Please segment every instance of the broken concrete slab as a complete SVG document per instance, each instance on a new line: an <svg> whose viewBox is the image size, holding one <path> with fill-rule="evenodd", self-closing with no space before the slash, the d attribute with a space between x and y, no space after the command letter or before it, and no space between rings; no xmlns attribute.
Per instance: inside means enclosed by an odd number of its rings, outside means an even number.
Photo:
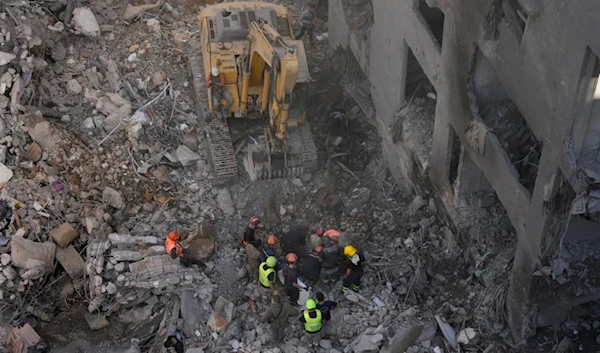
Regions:
<svg viewBox="0 0 600 353"><path fill-rule="evenodd" d="M187 247L187 252L191 254L194 258L202 261L206 261L214 254L216 246L215 247L216 242L212 239L202 238L195 238L192 242L188 248Z"/></svg>
<svg viewBox="0 0 600 353"><path fill-rule="evenodd" d="M32 269L41 267L47 270L51 270L53 268L56 251L56 245L51 242L45 242L41 243L28 240L19 235L19 231L13 237L11 241L11 258L14 266L19 268L28 269Z"/></svg>
<svg viewBox="0 0 600 353"><path fill-rule="evenodd" d="M208 320L207 325L214 331L220 334L224 333L227 329L233 317L234 304L229 301L221 296L220 295L215 304L215 307Z"/></svg>
<svg viewBox="0 0 600 353"><path fill-rule="evenodd" d="M56 257L59 262L71 278L76 279L82 277L85 273L85 263L83 259L76 250L73 246L69 246L63 249L59 248L56 251Z"/></svg>
<svg viewBox="0 0 600 353"><path fill-rule="evenodd" d="M163 0L158 0L156 3L152 4L142 5L136 6L128 5L125 10L123 15L123 19L127 21L133 19L142 13L151 9L157 8L161 6L163 2Z"/></svg>
<svg viewBox="0 0 600 353"><path fill-rule="evenodd" d="M64 248L70 244L74 240L80 235L69 223L64 223L59 226L51 230L50 234L55 243L60 247Z"/></svg>
<svg viewBox="0 0 600 353"><path fill-rule="evenodd" d="M380 341L373 341L374 335L367 335L363 334L352 343L352 349L354 353L374 353L379 352L379 343L383 338L382 336Z"/></svg>
<svg viewBox="0 0 600 353"><path fill-rule="evenodd" d="M16 58L16 55L12 54L13 53L1 52L0 50L0 66L6 65L7 64Z"/></svg>
<svg viewBox="0 0 600 353"><path fill-rule="evenodd" d="M75 79L71 79L71 80L67 82L66 88L66 92L70 95L74 95L75 96L80 94L83 89L83 88L79 82Z"/></svg>
<svg viewBox="0 0 600 353"><path fill-rule="evenodd" d="M135 236L113 233L109 235L109 239L112 245L155 245L160 243L159 238L152 236Z"/></svg>
<svg viewBox="0 0 600 353"><path fill-rule="evenodd" d="M180 145L177 149L176 151L176 155L178 159L180 162L184 167L189 165L193 162L198 160L201 159L200 155L193 151L188 147L184 145Z"/></svg>
<svg viewBox="0 0 600 353"><path fill-rule="evenodd" d="M108 320L102 315L96 313L90 314L90 313L85 315L85 318L91 330L95 331L99 330L108 326L109 324Z"/></svg>
<svg viewBox="0 0 600 353"><path fill-rule="evenodd" d="M74 24L74 28L82 34L87 36L94 37L98 36L100 33L100 28L95 16L90 9L85 7L83 7L74 9L73 14L72 20Z"/></svg>
<svg viewBox="0 0 600 353"><path fill-rule="evenodd" d="M423 329L423 325L418 325L414 326L407 326L399 328L395 333L393 337L381 351L381 353L402 353L406 351L419 337Z"/></svg>
<svg viewBox="0 0 600 353"><path fill-rule="evenodd" d="M184 291L180 294L181 302L181 312L180 316L182 317L184 322L183 331L187 337L192 337L196 334L194 332L204 326L206 319L205 311L200 302L195 296L195 292L191 291Z"/></svg>
<svg viewBox="0 0 600 353"><path fill-rule="evenodd" d="M233 205L233 201L231 195L231 194L228 188L222 188L218 190L217 199L217 201L220 207L225 214L227 216L231 216L235 213L235 209Z"/></svg>

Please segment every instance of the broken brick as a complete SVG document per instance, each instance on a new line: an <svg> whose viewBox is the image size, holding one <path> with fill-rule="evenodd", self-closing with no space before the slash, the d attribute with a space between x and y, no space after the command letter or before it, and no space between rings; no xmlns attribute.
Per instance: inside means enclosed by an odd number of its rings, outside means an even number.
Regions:
<svg viewBox="0 0 600 353"><path fill-rule="evenodd" d="M59 247L64 248L70 244L74 240L80 235L69 223L64 223L59 226L51 231L51 236L54 241Z"/></svg>
<svg viewBox="0 0 600 353"><path fill-rule="evenodd" d="M85 263L83 259L76 250L73 246L69 246L64 249L58 248L56 252L56 257L59 262L71 278L76 279L82 277L85 273Z"/></svg>

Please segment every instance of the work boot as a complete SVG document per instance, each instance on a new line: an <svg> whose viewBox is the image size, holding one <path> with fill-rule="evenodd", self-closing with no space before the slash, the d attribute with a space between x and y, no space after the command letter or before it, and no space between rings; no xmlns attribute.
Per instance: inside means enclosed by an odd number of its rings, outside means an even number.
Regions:
<svg viewBox="0 0 600 353"><path fill-rule="evenodd" d="M351 288L354 292L358 292L360 289L360 287L355 285L352 285Z"/></svg>
<svg viewBox="0 0 600 353"><path fill-rule="evenodd" d="M343 294L344 294L351 288L347 287L342 287L341 291L342 293Z"/></svg>
<svg viewBox="0 0 600 353"><path fill-rule="evenodd" d="M221 111L222 118L225 119L228 117L227 114L227 110L224 108L222 108Z"/></svg>

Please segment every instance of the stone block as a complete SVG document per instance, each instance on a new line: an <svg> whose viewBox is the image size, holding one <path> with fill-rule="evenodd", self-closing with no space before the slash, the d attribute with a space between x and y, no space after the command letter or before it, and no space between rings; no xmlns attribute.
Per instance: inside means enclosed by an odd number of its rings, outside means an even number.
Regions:
<svg viewBox="0 0 600 353"><path fill-rule="evenodd" d="M83 259L76 250L73 246L69 246L64 249L57 249L56 256L59 262L71 278L76 279L82 277L85 273L85 263Z"/></svg>
<svg viewBox="0 0 600 353"><path fill-rule="evenodd" d="M215 304L215 307L208 320L207 325L214 331L222 335L227 329L233 317L234 304L229 301L221 296L220 295Z"/></svg>
<svg viewBox="0 0 600 353"><path fill-rule="evenodd" d="M14 267L26 269L32 269L42 267L48 271L53 268L56 251L56 245L51 242L45 242L41 243L28 240L20 236L18 231L11 241L11 259Z"/></svg>
<svg viewBox="0 0 600 353"><path fill-rule="evenodd" d="M194 258L202 261L206 261L214 254L215 250L215 242L213 239L203 238L195 238L187 249L187 250Z"/></svg>
<svg viewBox="0 0 600 353"><path fill-rule="evenodd" d="M80 235L69 223L64 223L59 226L53 229L50 233L51 236L54 241L59 247L64 248L70 244L74 240Z"/></svg>
<svg viewBox="0 0 600 353"><path fill-rule="evenodd" d="M104 316L96 313L91 313L93 314L86 314L85 317L86 320L90 329L94 331L99 330L108 326L110 324L109 323Z"/></svg>

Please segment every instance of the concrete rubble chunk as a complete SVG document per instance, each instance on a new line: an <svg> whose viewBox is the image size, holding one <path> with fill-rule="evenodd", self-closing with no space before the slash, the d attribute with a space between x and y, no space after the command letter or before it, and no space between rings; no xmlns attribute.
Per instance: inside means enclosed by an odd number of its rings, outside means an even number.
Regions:
<svg viewBox="0 0 600 353"><path fill-rule="evenodd" d="M95 331L106 327L110 324L109 323L106 318L102 315L98 313L90 313L85 315L85 318L91 330Z"/></svg>
<svg viewBox="0 0 600 353"><path fill-rule="evenodd" d="M51 236L54 241L59 247L64 248L67 246L79 236L79 233L68 223L64 223L59 226L53 229L50 233Z"/></svg>
<svg viewBox="0 0 600 353"><path fill-rule="evenodd" d="M164 0L158 0L157 2L153 4L141 5L138 6L128 5L125 10L123 15L123 19L127 21L133 19L142 13L151 9L156 8L162 5L163 1Z"/></svg>
<svg viewBox="0 0 600 353"><path fill-rule="evenodd" d="M399 328L395 333L393 337L381 351L383 353L402 353L406 351L419 337L423 329L423 325L419 325L415 326L407 326Z"/></svg>
<svg viewBox="0 0 600 353"><path fill-rule="evenodd" d="M180 315L183 319L184 323L183 330L184 334L189 337L193 337L195 331L203 327L206 320L206 313L198 299L194 297L195 293L192 291L184 291L180 294L181 302L181 309Z"/></svg>
<svg viewBox="0 0 600 353"><path fill-rule="evenodd" d="M79 95L83 89L80 83L75 79L72 79L68 81L66 86L66 90L69 95Z"/></svg>
<svg viewBox="0 0 600 353"><path fill-rule="evenodd" d="M109 235L109 239L112 245L122 245L126 244L131 245L155 245L160 243L159 238L152 236L135 236L113 233Z"/></svg>
<svg viewBox="0 0 600 353"><path fill-rule="evenodd" d="M13 237L11 241L11 258L14 266L19 268L28 269L32 269L41 267L47 270L51 270L53 268L56 251L56 245L51 242L43 242L43 243L31 241L24 238L17 233Z"/></svg>
<svg viewBox="0 0 600 353"><path fill-rule="evenodd" d="M145 254L144 253L139 251L125 250L112 249L110 254L113 259L117 261L138 261L144 258Z"/></svg>
<svg viewBox="0 0 600 353"><path fill-rule="evenodd" d="M184 145L180 145L177 149L176 151L176 155L178 159L180 162L184 167L189 165L193 162L198 160L202 157L193 151L188 147Z"/></svg>
<svg viewBox="0 0 600 353"><path fill-rule="evenodd" d="M109 295L115 294L117 291L117 287L114 283L110 282L106 284L106 290Z"/></svg>
<svg viewBox="0 0 600 353"><path fill-rule="evenodd" d="M2 266L6 266L11 262L11 258L10 254L6 253L4 253L0 255L0 261L2 265Z"/></svg>
<svg viewBox="0 0 600 353"><path fill-rule="evenodd" d="M421 196L416 196L408 207L407 212L410 216L413 216L426 204Z"/></svg>
<svg viewBox="0 0 600 353"><path fill-rule="evenodd" d="M214 254L215 250L215 242L213 239L201 238L195 238L187 249L187 250L194 258L202 261L206 261Z"/></svg>
<svg viewBox="0 0 600 353"><path fill-rule="evenodd" d="M110 187L106 187L103 191L102 196L102 201L117 209L122 209L124 206L124 202L121 193L114 189Z"/></svg>
<svg viewBox="0 0 600 353"><path fill-rule="evenodd" d="M352 348L354 353L374 353L379 352L379 342L375 343L373 341L374 335L367 335L363 334L352 343Z"/></svg>
<svg viewBox="0 0 600 353"><path fill-rule="evenodd" d="M16 58L16 55L12 54L13 53L1 52L0 50L0 66L6 65L7 64Z"/></svg>
<svg viewBox="0 0 600 353"><path fill-rule="evenodd" d="M73 14L72 20L74 24L74 28L78 31L87 36L94 37L98 36L100 33L100 28L95 16L89 8L83 7L74 9Z"/></svg>
<svg viewBox="0 0 600 353"><path fill-rule="evenodd" d="M217 201L220 207L225 214L227 216L231 216L235 213L235 209L233 205L233 200L230 193L229 189L225 188L222 188L218 190L217 199Z"/></svg>
<svg viewBox="0 0 600 353"><path fill-rule="evenodd" d="M64 269L71 278L76 279L84 276L85 272L85 263L83 259L76 250L73 246L69 246L63 249L58 248L56 252L56 257L59 262Z"/></svg>
<svg viewBox="0 0 600 353"><path fill-rule="evenodd" d="M207 325L215 332L220 334L224 333L227 329L233 317L234 304L229 301L221 296L220 295L215 304L215 307L208 320Z"/></svg>
<svg viewBox="0 0 600 353"><path fill-rule="evenodd" d="M0 184L4 184L11 180L13 176L13 171L7 167L7 166L2 163L0 163Z"/></svg>

